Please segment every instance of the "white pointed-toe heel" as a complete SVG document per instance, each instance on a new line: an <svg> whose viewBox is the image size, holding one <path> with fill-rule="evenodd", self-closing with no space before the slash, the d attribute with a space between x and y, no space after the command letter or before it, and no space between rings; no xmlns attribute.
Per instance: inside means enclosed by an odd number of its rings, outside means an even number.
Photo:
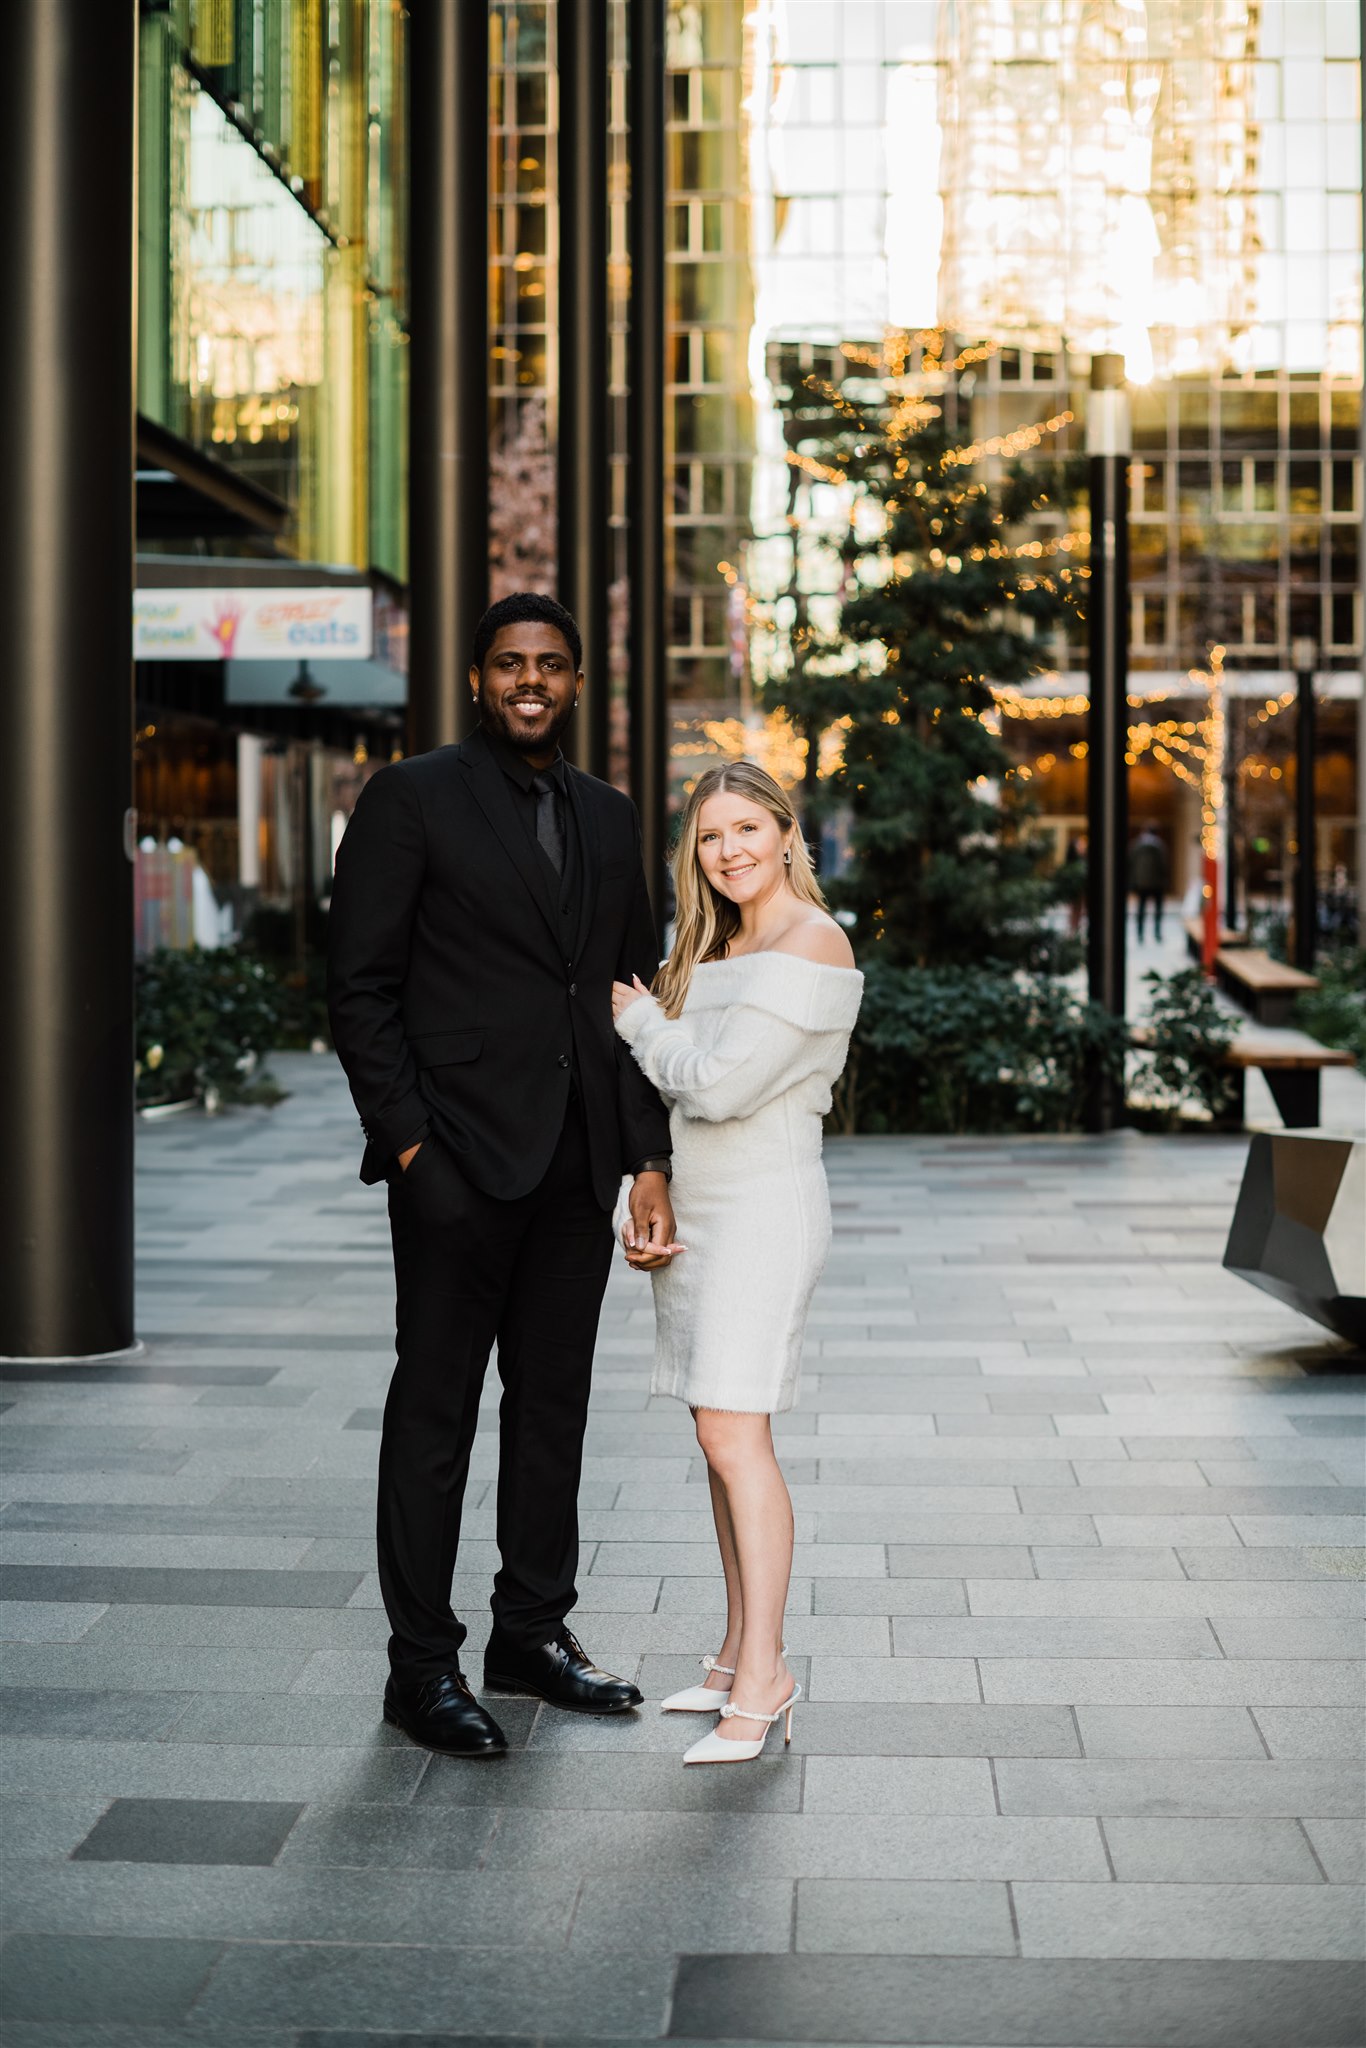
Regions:
<svg viewBox="0 0 1366 2048"><path fill-rule="evenodd" d="M753 1761L761 1755L767 1738L768 1729L782 1719L785 1723L784 1738L785 1746L791 1743L793 1708L803 1688L796 1683L788 1699L772 1714L751 1713L727 1704L720 1709L721 1720L736 1718L764 1724L763 1734L755 1741L733 1741L723 1738L716 1729L689 1747L683 1758L684 1765Z"/></svg>
<svg viewBox="0 0 1366 2048"><path fill-rule="evenodd" d="M710 1688L704 1684L689 1687L662 1700L660 1711L664 1713L719 1713L729 1699L729 1689ZM718 1671L728 1677L734 1676L734 1668L720 1665L715 1657L705 1656L699 1661L708 1673Z"/></svg>

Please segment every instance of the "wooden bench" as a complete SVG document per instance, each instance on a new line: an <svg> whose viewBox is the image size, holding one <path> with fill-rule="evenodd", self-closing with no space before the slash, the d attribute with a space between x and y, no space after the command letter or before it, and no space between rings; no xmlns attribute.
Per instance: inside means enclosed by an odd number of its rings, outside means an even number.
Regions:
<svg viewBox="0 0 1366 2048"><path fill-rule="evenodd" d="M1189 958L1198 965L1203 958L1204 930L1203 919L1197 916L1181 920L1186 938ZM1221 926L1218 933L1218 948L1222 950L1242 947L1247 944L1246 935Z"/></svg>
<svg viewBox="0 0 1366 2048"><path fill-rule="evenodd" d="M1215 956L1216 974L1224 990L1260 1023L1275 1026L1289 1022L1296 998L1319 987L1318 978L1274 959L1260 948L1222 948Z"/></svg>
<svg viewBox="0 0 1366 2048"><path fill-rule="evenodd" d="M1325 1047L1305 1034L1286 1032L1284 1040L1259 1040L1250 1035L1236 1039L1226 1053L1225 1063L1234 1073L1236 1090L1234 1108L1240 1122L1245 1120L1245 1073L1250 1067L1261 1070L1286 1128L1316 1127L1321 1121L1321 1073L1327 1067L1354 1067L1355 1057L1345 1049Z"/></svg>
<svg viewBox="0 0 1366 2048"><path fill-rule="evenodd" d="M1228 1046L1222 1065L1230 1072L1233 1094L1231 1109L1240 1124L1245 1121L1245 1080L1248 1069L1261 1070L1286 1128L1315 1128L1321 1121L1321 1072L1328 1067L1355 1067L1354 1055L1343 1049L1326 1047L1302 1031L1284 1030L1273 1036L1241 1035ZM1131 1029L1130 1042L1137 1050L1152 1045L1151 1029L1139 1024Z"/></svg>

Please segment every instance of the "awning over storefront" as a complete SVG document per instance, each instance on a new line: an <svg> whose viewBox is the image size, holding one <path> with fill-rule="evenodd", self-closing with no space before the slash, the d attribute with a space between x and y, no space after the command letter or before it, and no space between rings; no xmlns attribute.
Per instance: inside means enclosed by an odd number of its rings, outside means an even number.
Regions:
<svg viewBox="0 0 1366 2048"><path fill-rule="evenodd" d="M311 660L238 660L225 663L226 681L225 701L228 705L281 706L316 705L320 708L400 709L406 704L406 677L378 660Z"/></svg>

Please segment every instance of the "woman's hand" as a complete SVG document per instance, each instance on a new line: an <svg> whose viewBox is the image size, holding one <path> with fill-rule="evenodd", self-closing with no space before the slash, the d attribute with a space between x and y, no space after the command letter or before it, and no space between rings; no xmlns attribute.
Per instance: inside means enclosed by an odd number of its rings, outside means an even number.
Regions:
<svg viewBox="0 0 1366 2048"><path fill-rule="evenodd" d="M612 985L612 1011L614 1020L620 1018L624 1011L641 998L649 995L649 990L637 975L633 975L631 985L614 981Z"/></svg>

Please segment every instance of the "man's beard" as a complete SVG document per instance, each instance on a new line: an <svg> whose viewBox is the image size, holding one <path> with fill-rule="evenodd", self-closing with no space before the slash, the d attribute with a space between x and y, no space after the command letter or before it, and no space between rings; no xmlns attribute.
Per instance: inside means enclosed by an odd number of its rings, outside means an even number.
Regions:
<svg viewBox="0 0 1366 2048"><path fill-rule="evenodd" d="M542 753L554 750L574 715L577 703L573 700L548 728L536 734L531 733L518 721L511 720L488 696L480 695L480 722L484 729L519 752Z"/></svg>

